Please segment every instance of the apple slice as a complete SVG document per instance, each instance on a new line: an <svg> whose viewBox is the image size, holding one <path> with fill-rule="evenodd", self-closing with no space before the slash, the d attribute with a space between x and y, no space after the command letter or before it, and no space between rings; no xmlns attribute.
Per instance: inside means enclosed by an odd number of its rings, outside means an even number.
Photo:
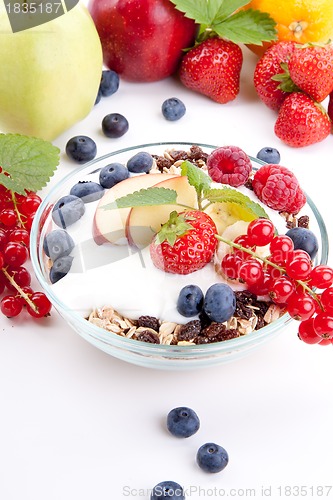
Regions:
<svg viewBox="0 0 333 500"><path fill-rule="evenodd" d="M159 231L161 227L169 218L171 211L183 212L184 208L177 205L159 205L157 206L149 206L133 207L128 215L126 224L125 233L130 245L142 249L149 245L154 235ZM155 185L155 187L161 187L171 189L177 191L177 202L193 208L197 208L197 198L195 188L190 185L186 176L175 176L177 177L165 180Z"/></svg>
<svg viewBox="0 0 333 500"><path fill-rule="evenodd" d="M115 244L125 244L125 227L127 218L132 208L124 208L116 210L106 210L102 208L105 205L113 202L121 197L139 190L154 186L162 181L168 180L178 176L173 174L160 173L162 174L142 174L128 178L120 182L108 190L100 200L96 209L93 221L92 233L95 242L99 245L109 242Z"/></svg>

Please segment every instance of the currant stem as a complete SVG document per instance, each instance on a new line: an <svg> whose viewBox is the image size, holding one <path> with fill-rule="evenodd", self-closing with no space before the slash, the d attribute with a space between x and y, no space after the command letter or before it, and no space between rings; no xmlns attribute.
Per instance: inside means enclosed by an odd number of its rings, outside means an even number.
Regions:
<svg viewBox="0 0 333 500"><path fill-rule="evenodd" d="M12 285L18 292L23 299L24 299L34 312L38 313L38 309L31 299L29 297L15 281L13 277L9 274L6 268L2 268L1 270L5 276Z"/></svg>
<svg viewBox="0 0 333 500"><path fill-rule="evenodd" d="M224 238L219 235L215 235L216 238L221 241L232 247L240 250L249 254L253 257L260 260L266 264L278 270L283 274L287 274L285 269L277 264L273 263L268 259L257 254L253 250L246 248L239 244L233 242ZM303 289L307 291L316 302L322 307L320 300L317 295L304 281L296 279L295 282L300 285Z"/></svg>
<svg viewBox="0 0 333 500"><path fill-rule="evenodd" d="M21 217L21 213L19 211L17 206L17 202L16 198L15 193L14 191L11 191L11 195L15 212L16 212L18 220L22 228L26 227Z"/></svg>

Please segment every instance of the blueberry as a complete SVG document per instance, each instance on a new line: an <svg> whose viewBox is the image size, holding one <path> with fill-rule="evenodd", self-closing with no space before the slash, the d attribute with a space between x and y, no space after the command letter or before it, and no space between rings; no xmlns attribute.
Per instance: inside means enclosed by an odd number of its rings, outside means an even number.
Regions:
<svg viewBox="0 0 333 500"><path fill-rule="evenodd" d="M118 90L119 86L119 77L117 73L115 71L111 70L103 70L102 72L102 76L99 88L102 96L105 97L111 96L113 94Z"/></svg>
<svg viewBox="0 0 333 500"><path fill-rule="evenodd" d="M174 121L178 120L183 117L186 111L186 108L183 102L179 99L175 97L171 97L173 98L166 99L162 104L162 113L165 118L169 121Z"/></svg>
<svg viewBox="0 0 333 500"><path fill-rule="evenodd" d="M139 152L136 154L128 160L127 165L128 170L133 173L148 173L150 170L153 164L153 158L149 153L145 152Z"/></svg>
<svg viewBox="0 0 333 500"><path fill-rule="evenodd" d="M118 183L124 180L129 177L129 172L127 168L123 165L119 163L115 162L105 166L101 169L99 177L99 181L102 187L107 188L107 189L112 187Z"/></svg>
<svg viewBox="0 0 333 500"><path fill-rule="evenodd" d="M59 199L53 208L52 213L52 218L56 225L65 229L67 227L78 221L83 215L85 211L85 207L84 203L81 198L71 195L66 195Z"/></svg>
<svg viewBox="0 0 333 500"><path fill-rule="evenodd" d="M177 437L184 438L190 437L197 432L200 426L200 422L198 417L196 413L191 408L185 407L178 407L171 410L167 416L167 428L171 434Z"/></svg>
<svg viewBox="0 0 333 500"><path fill-rule="evenodd" d="M318 251L318 247L319 247L317 238L314 233L310 230L305 228L300 227L296 227L287 231L286 235L290 237L293 241L294 245L294 249L299 249L303 250L309 254L312 261L314 259Z"/></svg>
<svg viewBox="0 0 333 500"><path fill-rule="evenodd" d="M43 249L46 255L53 261L60 257L66 256L70 254L73 249L75 245L72 238L65 230L61 229L55 229L46 235L43 244Z"/></svg>
<svg viewBox="0 0 333 500"><path fill-rule="evenodd" d="M86 162L91 160L96 157L97 152L97 148L96 144L93 139L87 136L73 136L67 143L65 148L67 156L71 159L75 161L80 164L86 163Z"/></svg>
<svg viewBox="0 0 333 500"><path fill-rule="evenodd" d="M80 181L72 187L70 191L70 195L74 195L82 199L83 203L87 203L96 201L102 197L104 192L104 188L98 183L90 181Z"/></svg>
<svg viewBox="0 0 333 500"><path fill-rule="evenodd" d="M236 306L236 302L235 293L229 285L222 283L216 283L209 287L206 293L204 300L204 304L203 308L205 313L211 321L222 323L230 319L233 315L235 311Z"/></svg>
<svg viewBox="0 0 333 500"><path fill-rule="evenodd" d="M102 128L104 135L110 138L118 138L124 135L129 129L129 125L127 119L122 115L118 113L112 113L105 116L102 121Z"/></svg>
<svg viewBox="0 0 333 500"><path fill-rule="evenodd" d="M173 481L164 481L155 485L151 493L150 500L161 500L165 499L172 500L185 500L185 497L183 489L179 484Z"/></svg>
<svg viewBox="0 0 333 500"><path fill-rule="evenodd" d="M221 471L227 466L229 459L227 451L219 445L214 443L206 443L200 447L197 453L196 459L198 464L200 468L206 472L212 473L216 473Z"/></svg>
<svg viewBox="0 0 333 500"><path fill-rule="evenodd" d="M180 291L177 302L177 309L180 314L186 317L191 317L197 315L202 309L204 297L202 290L196 285L185 285Z"/></svg>
<svg viewBox="0 0 333 500"><path fill-rule="evenodd" d="M257 154L257 158L267 163L272 164L279 164L280 162L280 154L278 150L272 147L263 147Z"/></svg>
<svg viewBox="0 0 333 500"><path fill-rule="evenodd" d="M96 97L94 105L97 105L100 101L102 97L102 94L100 89L99 89Z"/></svg>
<svg viewBox="0 0 333 500"><path fill-rule="evenodd" d="M54 284L65 276L67 275L71 268L73 257L68 255L69 256L64 256L60 257L54 261L52 266L50 270L50 274L49 275L51 283Z"/></svg>

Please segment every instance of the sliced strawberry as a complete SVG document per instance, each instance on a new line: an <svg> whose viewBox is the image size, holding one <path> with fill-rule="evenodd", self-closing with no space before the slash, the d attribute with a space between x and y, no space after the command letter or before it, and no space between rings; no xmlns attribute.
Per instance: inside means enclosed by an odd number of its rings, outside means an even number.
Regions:
<svg viewBox="0 0 333 500"><path fill-rule="evenodd" d="M283 64L286 64L296 48L296 42L290 41L281 41L274 44L268 49L257 63L254 74L254 85L259 97L270 109L277 110L281 107L282 103L288 94L295 89L292 85L288 88L282 90L280 81L273 80L272 77L284 74Z"/></svg>
<svg viewBox="0 0 333 500"><path fill-rule="evenodd" d="M316 101L321 102L333 91L333 49L331 45L318 46L316 45L307 45L296 49L291 56L288 65L290 76L292 80L302 91L306 93Z"/></svg>
<svg viewBox="0 0 333 500"><path fill-rule="evenodd" d="M179 213L171 212L169 221L163 225L158 234L154 237L150 247L150 254L153 262L156 267L166 272L185 275L201 269L212 260L217 244L216 234L217 230L214 222L206 213L196 210Z"/></svg>
<svg viewBox="0 0 333 500"><path fill-rule="evenodd" d="M218 37L212 37L197 45L188 52L187 52L182 61L180 69L180 81L187 87L192 90L205 95L219 103L226 103L235 99L239 92L240 76L243 59L242 51L238 45L230 41L225 40Z"/></svg>
<svg viewBox="0 0 333 500"><path fill-rule="evenodd" d="M312 98L301 92L294 92L285 98L278 115L274 130L276 135L284 142L290 146L297 147L301 147L313 144L321 141L329 135L331 130L331 122L327 114L324 109L320 104L315 102Z"/></svg>

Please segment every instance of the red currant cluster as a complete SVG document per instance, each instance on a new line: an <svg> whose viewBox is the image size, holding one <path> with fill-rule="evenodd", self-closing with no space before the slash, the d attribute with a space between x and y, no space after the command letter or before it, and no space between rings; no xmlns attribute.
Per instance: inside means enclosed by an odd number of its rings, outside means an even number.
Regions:
<svg viewBox="0 0 333 500"><path fill-rule="evenodd" d="M51 308L51 303L43 292L34 292L30 286L31 282L31 276L29 271L23 266L29 258L29 251L30 231L34 215L41 201L40 197L37 194L30 192L25 196L17 194L0 185L0 295L4 294L0 302L0 309L3 314L8 317L14 317L20 314L24 307L31 316L38 318L48 315ZM6 288L10 293L4 295Z"/></svg>
<svg viewBox="0 0 333 500"><path fill-rule="evenodd" d="M244 283L251 292L257 295L268 295L272 301L284 308L292 318L300 321L298 333L300 339L309 344L317 343L323 345L333 344L333 269L325 265L318 265L314 267L308 253L299 249L294 249L293 239L286 235L276 235L273 223L267 219L260 218L253 221L248 225L247 234L239 236L232 242L221 239L231 246L232 250L223 257L221 264L222 273L229 279L236 279ZM268 246L268 257L263 257L256 248ZM318 288L320 293L316 292Z"/></svg>

